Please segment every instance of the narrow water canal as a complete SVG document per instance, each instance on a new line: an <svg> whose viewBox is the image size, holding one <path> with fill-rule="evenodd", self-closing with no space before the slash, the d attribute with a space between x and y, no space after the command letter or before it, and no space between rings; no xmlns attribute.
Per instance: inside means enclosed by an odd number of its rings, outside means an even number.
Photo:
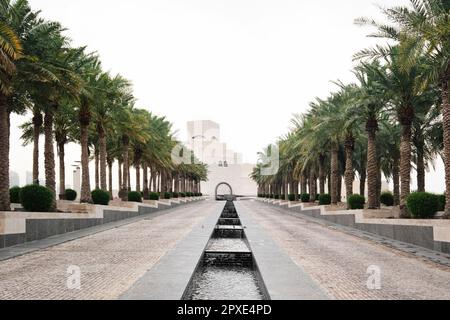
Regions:
<svg viewBox="0 0 450 320"><path fill-rule="evenodd" d="M269 298L262 279L260 275L249 244L246 238L244 228L241 224L238 214L232 201L228 201L225 206L224 209L205 250L197 268L184 294L183 299L188 300L267 300Z"/></svg>

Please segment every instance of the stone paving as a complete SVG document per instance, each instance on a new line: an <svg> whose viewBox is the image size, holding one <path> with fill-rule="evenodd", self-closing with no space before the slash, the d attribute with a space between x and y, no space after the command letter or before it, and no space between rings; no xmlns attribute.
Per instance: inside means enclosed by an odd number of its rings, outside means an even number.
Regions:
<svg viewBox="0 0 450 320"><path fill-rule="evenodd" d="M182 239L199 223L206 217L205 211L214 204L210 201L204 201L199 203L170 210L165 214L95 234L0 262L0 299L115 299L124 292ZM69 266L79 266L81 273L81 289L69 289L67 283L71 283L68 271Z"/></svg>
<svg viewBox="0 0 450 320"><path fill-rule="evenodd" d="M450 299L450 267L422 259L412 254L391 248L379 243L344 233L331 227L324 226L304 219L286 214L285 210L252 201L244 201L240 203L249 209L252 219L263 226L276 243L287 252L296 264L304 269L332 298L349 300L354 299ZM381 290L368 290L367 283L369 277L368 268L376 266L381 272Z"/></svg>

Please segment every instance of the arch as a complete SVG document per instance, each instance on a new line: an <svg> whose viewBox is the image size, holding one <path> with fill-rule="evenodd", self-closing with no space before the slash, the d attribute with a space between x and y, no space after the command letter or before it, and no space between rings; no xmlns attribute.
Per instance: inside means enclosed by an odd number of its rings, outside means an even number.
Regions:
<svg viewBox="0 0 450 320"><path fill-rule="evenodd" d="M230 184L226 182L222 182L218 184L215 189L215 196L216 200L224 200L225 198L225 196L222 197L224 198L218 196L218 190L221 185L223 185L227 186L230 190L230 196L233 197L233 192L232 188Z"/></svg>

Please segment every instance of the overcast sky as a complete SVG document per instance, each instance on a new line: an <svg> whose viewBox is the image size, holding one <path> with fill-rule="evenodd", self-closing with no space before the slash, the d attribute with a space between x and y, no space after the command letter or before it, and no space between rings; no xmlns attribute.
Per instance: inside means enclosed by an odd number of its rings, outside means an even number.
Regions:
<svg viewBox="0 0 450 320"><path fill-rule="evenodd" d="M317 96L325 97L334 87L329 80L351 81L352 55L359 50L373 44L375 40L366 38L369 29L355 26L352 21L359 16L381 17L376 5L387 6L406 4L406 0L170 0L151 1L134 0L30 0L33 8L42 10L42 17L59 21L69 29L68 34L76 45L87 45L89 49L99 53L105 69L122 75L133 81L138 106L167 117L180 132L180 138L184 139L187 120L211 119L221 124L222 140L238 151L242 152L246 161L255 163L257 150L287 132L292 114L306 111L309 102ZM12 126L11 169L19 172L32 167L31 150L14 143L21 133L13 127L23 122L25 118L14 116ZM442 173L429 176L429 183L435 191L443 191ZM72 145L69 149L68 165L79 159L79 146Z"/></svg>

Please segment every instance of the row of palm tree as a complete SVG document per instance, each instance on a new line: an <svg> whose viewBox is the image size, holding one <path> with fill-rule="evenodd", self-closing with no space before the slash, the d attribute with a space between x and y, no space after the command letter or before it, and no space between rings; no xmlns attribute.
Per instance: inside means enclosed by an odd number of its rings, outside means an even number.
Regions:
<svg viewBox="0 0 450 320"><path fill-rule="evenodd" d="M44 135L45 186L56 194L55 143L59 159L59 180L60 198L64 198L65 184L65 147L70 141L81 144L81 164L82 176L80 202L91 202L91 189L89 171L89 160L95 160L95 187L112 193L113 162L118 161L118 177L121 197L125 200L130 189L130 168L134 166L136 170L136 190L148 195L149 190L160 191L199 192L199 182L206 179L207 169L204 164L176 164L171 161L171 151L176 142L173 136L171 125L164 117L157 116L143 109L136 108L131 83L120 75L113 75L103 70L98 54L87 52L86 47L72 47L70 39L65 35L65 30L59 23L42 19L39 11L33 11L27 0L0 0L0 211L10 211L9 186L9 155L10 117L11 113L24 114L32 113L31 120L22 125L24 144L33 143L33 181L39 184L39 136Z"/></svg>
<svg viewBox="0 0 450 320"><path fill-rule="evenodd" d="M444 159L446 182L446 215L450 217L450 113L448 84L450 77L450 2L446 0L410 0L410 6L381 9L390 24L381 24L372 19L362 18L356 20L356 24L374 27L376 31L369 36L387 39L385 43L359 52L353 56L357 64L353 71L357 82L348 84L336 81L337 90L324 99L316 99L305 114L297 115L292 121L293 127L289 133L278 141L280 153L280 168L277 174L265 176L262 172L267 163L258 164L251 175L258 184L261 193L270 194L307 193L307 186L313 202L317 193L324 194L327 179L332 203L336 204L340 201L342 176L347 197L355 193L353 182L357 172L360 182L359 194L364 195L366 182L368 190L367 206L371 209L378 209L382 175L393 182L395 203L400 206L402 215L407 216L406 200L410 192L412 167L417 171L418 191L425 191L425 172L438 155ZM261 157L266 159L271 148L266 148Z"/></svg>

